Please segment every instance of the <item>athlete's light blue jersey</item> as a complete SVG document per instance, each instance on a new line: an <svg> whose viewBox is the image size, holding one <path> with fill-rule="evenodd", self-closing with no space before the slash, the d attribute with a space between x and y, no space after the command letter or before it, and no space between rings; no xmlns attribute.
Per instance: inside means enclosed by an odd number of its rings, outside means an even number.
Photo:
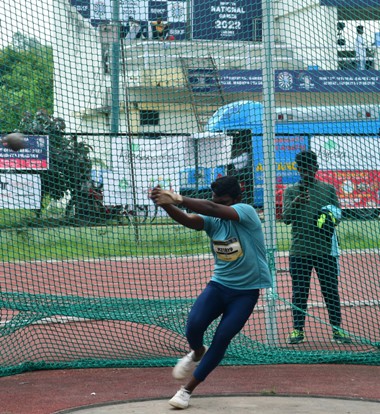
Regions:
<svg viewBox="0 0 380 414"><path fill-rule="evenodd" d="M234 221L201 215L204 220L204 229L211 240L211 247L215 260L215 266L214 273L211 280L219 283L230 288L243 290L254 289L268 288L272 286L272 279L267 263L263 232L260 220L254 208L247 204L240 203L230 206L235 209L239 216L239 221Z"/></svg>

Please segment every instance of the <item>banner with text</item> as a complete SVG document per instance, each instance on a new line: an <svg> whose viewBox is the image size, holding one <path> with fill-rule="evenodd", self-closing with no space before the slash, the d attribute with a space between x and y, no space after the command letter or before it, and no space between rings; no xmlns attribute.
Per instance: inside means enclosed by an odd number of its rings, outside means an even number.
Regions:
<svg viewBox="0 0 380 414"><path fill-rule="evenodd" d="M41 180L39 174L0 174L0 209L41 209Z"/></svg>
<svg viewBox="0 0 380 414"><path fill-rule="evenodd" d="M207 1L203 0L193 0L193 17L192 21L193 35L193 39L218 40L252 41L261 35L257 32L261 25L262 13L261 0L241 0L229 1L211 0Z"/></svg>
<svg viewBox="0 0 380 414"><path fill-rule="evenodd" d="M147 27L149 23L160 17L163 21L168 23L170 32L176 39L181 40L186 38L186 25L192 26L192 39L217 40L230 40L249 41L261 39L262 23L262 13L261 0L238 0L232 1L208 0L120 0L120 20L122 25L127 25L130 18L140 22L143 27ZM112 0L70 0L72 4L83 17L89 20L94 27L111 22L113 18ZM188 10L192 10L191 16Z"/></svg>
<svg viewBox="0 0 380 414"><path fill-rule="evenodd" d="M380 71L370 70L365 71L351 70L335 70L331 71L317 70L312 71L300 70L275 70L275 92L325 92L330 93L355 92L380 92ZM262 92L263 86L262 70L220 70L215 76L210 76L211 70L199 68L200 69L188 69L188 76L189 82L194 92L216 92L220 86L224 92L234 93L237 92Z"/></svg>
<svg viewBox="0 0 380 414"><path fill-rule="evenodd" d="M26 135L25 138L27 144L25 148L18 151L13 151L9 148L0 145L0 170L8 169L23 170L47 170L49 167L49 136L39 136Z"/></svg>

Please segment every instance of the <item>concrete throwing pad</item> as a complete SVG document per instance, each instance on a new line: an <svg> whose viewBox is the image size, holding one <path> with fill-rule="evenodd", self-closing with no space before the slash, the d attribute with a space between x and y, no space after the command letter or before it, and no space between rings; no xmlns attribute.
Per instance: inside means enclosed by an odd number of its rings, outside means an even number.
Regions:
<svg viewBox="0 0 380 414"><path fill-rule="evenodd" d="M215 413L222 414L250 414L254 413L267 414L303 414L307 413L314 414L380 414L380 402L332 398L294 397L240 396L221 397L217 396L213 397L207 397L193 396L190 405L184 412L191 414L211 414ZM161 400L150 400L130 402L60 411L59 413L98 414L144 414L151 413L158 414L178 412L183 411L171 407L168 403L168 399Z"/></svg>

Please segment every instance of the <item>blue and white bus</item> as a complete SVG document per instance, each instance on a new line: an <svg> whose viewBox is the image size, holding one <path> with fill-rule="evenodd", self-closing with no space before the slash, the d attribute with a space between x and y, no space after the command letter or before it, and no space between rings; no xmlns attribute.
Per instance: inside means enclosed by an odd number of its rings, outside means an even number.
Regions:
<svg viewBox="0 0 380 414"><path fill-rule="evenodd" d="M281 204L281 196L285 187L300 180L294 162L295 156L300 150L311 149L317 153L320 170L318 174L319 179L332 183L336 188L343 209L350 210L358 209L376 211L380 208L380 105L351 105L343 106L276 108L275 137L274 141L275 151L277 194L277 204ZM208 121L206 130L212 132L221 132L234 135L234 146L242 148L242 153L232 154L232 164L234 160L241 161L244 151L251 161L244 171L246 183L252 182L251 202L258 208L263 208L264 162L265 140L263 136L263 104L251 101L239 101L221 107Z"/></svg>

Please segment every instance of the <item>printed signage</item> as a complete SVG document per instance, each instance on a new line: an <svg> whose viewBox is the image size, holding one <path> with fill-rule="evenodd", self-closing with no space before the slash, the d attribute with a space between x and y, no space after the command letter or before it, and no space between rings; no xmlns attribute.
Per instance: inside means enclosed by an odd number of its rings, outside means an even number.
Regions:
<svg viewBox="0 0 380 414"><path fill-rule="evenodd" d="M188 154L191 143L187 137L169 137L158 140L134 139L130 148L127 138L119 137L114 139L112 149L112 171L103 174L104 194L105 203L110 205L119 204L125 204L132 205L135 196L138 205L150 204L149 197L149 191L155 186L159 184L164 188L171 189L178 191L180 171L185 168L189 160ZM133 164L133 170L131 167L131 159ZM135 189L135 195L132 193Z"/></svg>
<svg viewBox="0 0 380 414"><path fill-rule="evenodd" d="M0 145L0 170L7 170L11 169L20 170L47 170L49 167L49 136L40 136L26 135L25 139L27 143L26 148L17 151L13 151L6 147Z"/></svg>
<svg viewBox="0 0 380 414"><path fill-rule="evenodd" d="M261 39L262 11L261 0L238 0L232 1L208 0L120 0L120 20L122 25L127 23L129 18L139 21L142 27L148 27L149 23L160 17L169 24L170 34L179 40L186 38L186 31L187 25L192 26L192 35L194 39L217 40L234 40L249 41ZM84 18L89 19L92 25L96 27L112 20L113 0L70 0L72 4ZM190 16L188 10L193 10Z"/></svg>
<svg viewBox="0 0 380 414"><path fill-rule="evenodd" d="M165 22L169 24L170 34L179 40L186 38L186 28L188 17L187 8L187 0L120 0L120 6L119 10L121 25L127 26L129 18L139 22L144 30L144 34L147 34L150 22L154 21L160 17ZM71 0L71 3L83 17L90 20L91 24L95 27L112 21L113 5L113 0Z"/></svg>
<svg viewBox="0 0 380 414"><path fill-rule="evenodd" d="M320 169L317 173L317 177L321 180L333 184L336 189L342 208L376 208L380 206L380 162L378 156L380 149L380 139L372 137L352 136L313 136L311 139L311 149L316 152Z"/></svg>
<svg viewBox="0 0 380 414"><path fill-rule="evenodd" d="M39 174L0 174L0 209L40 209L41 207L40 200L41 202L41 182Z"/></svg>
<svg viewBox="0 0 380 414"><path fill-rule="evenodd" d="M322 6L326 6L344 8L362 8L375 7L379 7L379 0L320 0L320 5Z"/></svg>
<svg viewBox="0 0 380 414"><path fill-rule="evenodd" d="M262 17L262 13L261 0L239 0L231 1L211 0L207 1L201 0L193 0L193 16L192 23L194 39L217 40L229 40L252 41L254 30L254 21L261 21Z"/></svg>
<svg viewBox="0 0 380 414"><path fill-rule="evenodd" d="M329 93L344 92L380 92L380 71L376 70L359 71L357 70L335 70L331 71L317 70L312 71L298 70L275 70L275 91L284 93L291 92L325 92ZM212 70L198 68L200 69L188 69L188 76L189 82L194 92L216 92L220 86L225 93L245 92L262 92L263 84L262 70L219 70L216 75Z"/></svg>
<svg viewBox="0 0 380 414"><path fill-rule="evenodd" d="M311 149L317 154L319 167L322 170L380 170L380 161L379 157L380 151L380 139L378 138L364 136L313 136L311 139Z"/></svg>
<svg viewBox="0 0 380 414"><path fill-rule="evenodd" d="M185 188L195 188L197 183L195 174L197 174L199 188L203 186L209 187L212 181L219 175L224 175L224 166L230 162L230 156L233 137L218 133L200 133L190 136L172 136L154 140L140 138L134 139L130 147L128 140L124 137L114 138L111 156L111 164L112 170L103 172L104 199L107 205L123 204L132 205L134 196L139 205L149 204L148 194L151 189L158 184L167 189L171 189L177 192ZM132 160L133 170L130 165Z"/></svg>
<svg viewBox="0 0 380 414"><path fill-rule="evenodd" d="M278 92L338 92L380 92L380 71L370 70L331 70L333 71L321 70L306 71L300 70L291 70L287 71L279 70L275 72L275 90Z"/></svg>
<svg viewBox="0 0 380 414"><path fill-rule="evenodd" d="M71 5L75 7L77 10L84 18L89 19L90 17L90 0L71 0Z"/></svg>
<svg viewBox="0 0 380 414"><path fill-rule="evenodd" d="M363 208L370 209L380 207L380 170L358 170L354 171L350 170L327 170L325 171L318 171L316 176L319 180L330 183L336 188L341 207L344 209Z"/></svg>

